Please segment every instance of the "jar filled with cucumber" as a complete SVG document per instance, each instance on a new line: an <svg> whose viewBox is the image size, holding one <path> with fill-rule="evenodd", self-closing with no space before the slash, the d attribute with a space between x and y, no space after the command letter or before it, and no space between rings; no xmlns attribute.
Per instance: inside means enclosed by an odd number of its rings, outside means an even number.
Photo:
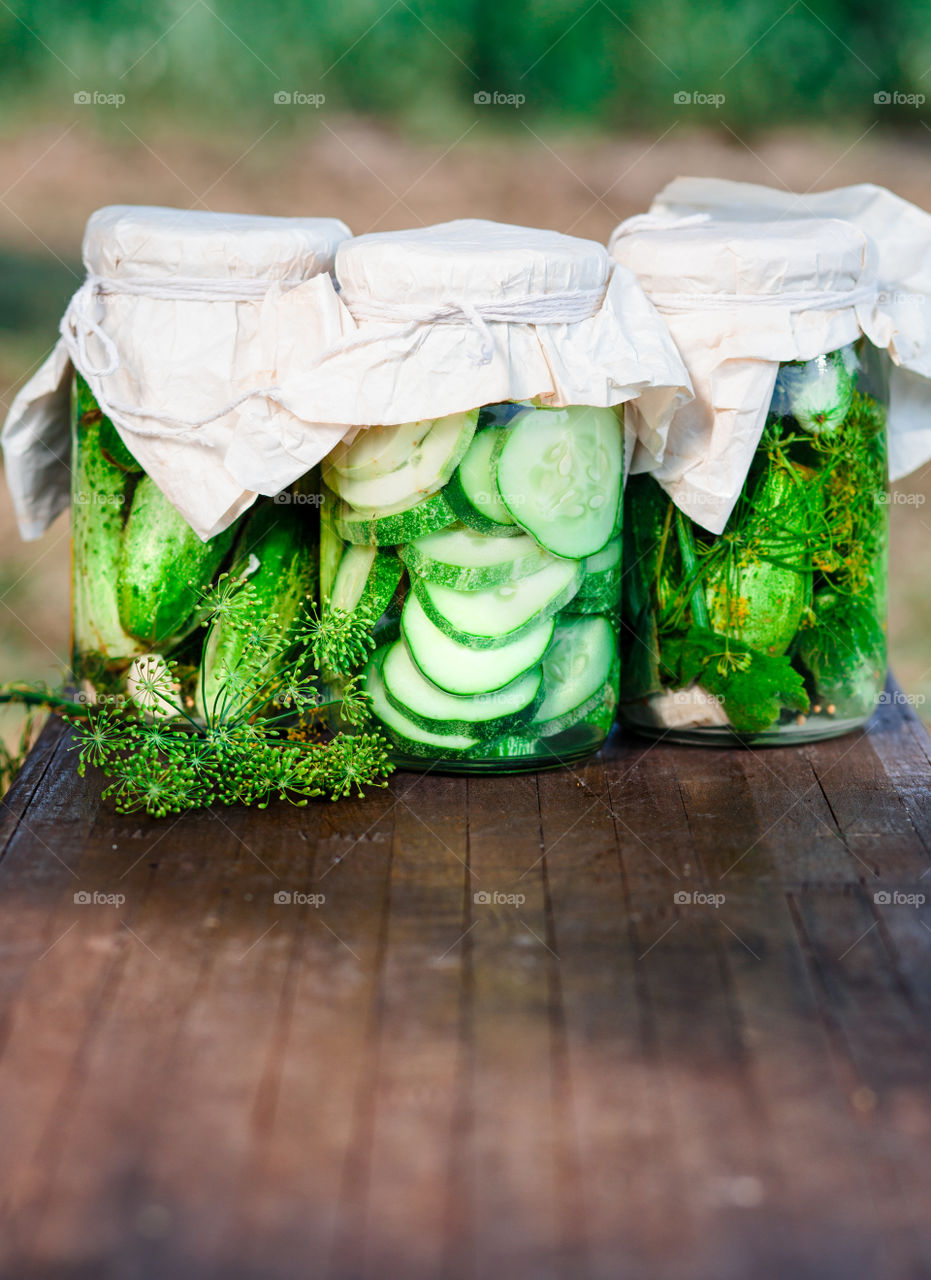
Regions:
<svg viewBox="0 0 931 1280"><path fill-rule="evenodd" d="M242 630L210 596L219 583L249 582L250 599L284 630L317 588L316 529L307 514L313 504L262 500L221 533L203 542L141 467L78 374L72 386L72 499L73 673L76 682L92 700L132 698L138 671L161 670L167 683L170 662L172 688L166 686L164 714L175 714L177 706L196 719L217 718L217 692L232 671L244 685L247 665L265 661L266 668L252 675L260 684L271 676L271 658L246 643ZM161 709L148 698L144 709L158 714Z"/></svg>
<svg viewBox="0 0 931 1280"><path fill-rule="evenodd" d="M685 742L744 742L774 744L835 736L864 724L875 708L885 682L888 520L885 393L883 371L875 350L864 340L809 361L781 363L763 434L741 494L722 533L713 535L685 516L650 475L635 476L626 489L622 721L641 732Z"/></svg>
<svg viewBox="0 0 931 1280"><path fill-rule="evenodd" d="M391 741L396 762L413 768L437 767L453 772L535 770L576 760L601 746L614 720L619 688L618 632L621 573L622 426L615 409L578 406L550 409L523 402L491 405L439 419L364 428L334 450L323 465L320 565L323 606L370 620L376 647L363 673L377 727Z"/></svg>

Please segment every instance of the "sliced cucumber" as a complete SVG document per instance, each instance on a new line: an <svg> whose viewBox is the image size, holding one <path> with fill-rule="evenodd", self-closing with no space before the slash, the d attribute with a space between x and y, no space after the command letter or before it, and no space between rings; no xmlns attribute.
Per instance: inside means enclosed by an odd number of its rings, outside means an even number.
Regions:
<svg viewBox="0 0 931 1280"><path fill-rule="evenodd" d="M610 623L602 616L584 617L566 615L558 619L552 642L543 660L545 696L531 724L531 729L543 738L563 731L592 713L604 716L606 703L610 701L612 713L617 700L616 680L619 665L616 636Z"/></svg>
<svg viewBox="0 0 931 1280"><path fill-rule="evenodd" d="M540 619L551 616L567 605L578 590L582 575L581 562L552 558L548 564L529 576L482 590L463 592L416 577L412 579L413 590L431 621L446 634L462 644L477 648L495 648L509 643L537 625Z"/></svg>
<svg viewBox="0 0 931 1280"><path fill-rule="evenodd" d="M483 534L461 523L421 538L401 548L399 554L410 571L431 582L462 591L476 591L525 577L554 562L554 558L528 535L522 534L513 538Z"/></svg>
<svg viewBox="0 0 931 1280"><path fill-rule="evenodd" d="M469 753L471 758L489 760L509 760L547 754L536 738L513 735L505 735L482 742Z"/></svg>
<svg viewBox="0 0 931 1280"><path fill-rule="evenodd" d="M386 474L405 464L420 445L434 424L434 418L401 424L360 428L352 443L340 442L329 454L324 464L325 473L332 470L349 479L369 479Z"/></svg>
<svg viewBox="0 0 931 1280"><path fill-rule="evenodd" d="M400 639L389 649L384 659L382 673L387 698L394 707L424 729L447 734L478 733L484 737L497 736L514 726L518 718L529 719L542 696L542 670L539 664L499 690L468 696L453 695L437 687L424 676L414 662L404 641Z"/></svg>
<svg viewBox="0 0 931 1280"><path fill-rule="evenodd" d="M521 413L499 437L496 466L496 481L502 500L515 521L549 550L560 556L581 557L597 553L617 533L622 487L623 453L622 429L613 409L588 407L571 407L557 410L535 409Z"/></svg>
<svg viewBox="0 0 931 1280"><path fill-rule="evenodd" d="M322 491L322 501L320 509L320 585L321 603L325 605L329 600L339 565L343 554L344 544L335 527L335 509L337 505L337 498L325 487Z"/></svg>
<svg viewBox="0 0 931 1280"><path fill-rule="evenodd" d="M613 538L600 552L586 558L584 565L585 573L579 591L571 604L572 611L579 613L596 613L619 609L622 577L621 537Z"/></svg>
<svg viewBox="0 0 931 1280"><path fill-rule="evenodd" d="M415 663L426 677L439 688L455 695L468 695L492 691L502 688L539 663L553 635L554 623L551 618L542 619L512 643L493 649L475 649L461 644L447 636L429 620L413 591L408 596L402 614L401 629Z"/></svg>
<svg viewBox="0 0 931 1280"><path fill-rule="evenodd" d="M360 607L366 608L374 620L380 618L394 595L403 573L403 566L396 556L369 546L351 545L346 548L340 562L330 599L331 606L350 614Z"/></svg>
<svg viewBox="0 0 931 1280"><path fill-rule="evenodd" d="M498 429L491 427L479 431L473 439L465 456L448 484L446 492L448 500L462 522L481 532L506 536L519 534L520 530L502 501L496 485L493 457L502 433Z"/></svg>
<svg viewBox="0 0 931 1280"><path fill-rule="evenodd" d="M393 465L396 455L390 454L387 460L392 469L361 477L349 476L333 467L325 466L324 475L327 484L352 507L361 512L385 509L391 510L402 504L413 504L438 491L447 483L469 447L477 429L478 409L436 420L423 438L398 465Z"/></svg>
<svg viewBox="0 0 931 1280"><path fill-rule="evenodd" d="M398 710L388 701L382 674L382 666L385 650L378 650L365 669L364 690L371 698L373 712L385 730L389 739L400 752L413 756L422 757L458 755L476 746L479 740L474 734L438 734L423 729Z"/></svg>
<svg viewBox="0 0 931 1280"><path fill-rule="evenodd" d="M409 506L402 505L398 510L386 509L359 511L342 502L336 508L335 523L338 534L348 542L364 545L396 545L413 541L420 537L444 528L456 522L456 517L442 493L436 493L425 500Z"/></svg>

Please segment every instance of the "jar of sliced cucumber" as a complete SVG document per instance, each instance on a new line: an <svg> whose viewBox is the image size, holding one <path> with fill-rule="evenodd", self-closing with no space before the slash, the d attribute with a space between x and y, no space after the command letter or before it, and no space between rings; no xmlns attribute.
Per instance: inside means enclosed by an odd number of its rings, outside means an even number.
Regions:
<svg viewBox="0 0 931 1280"><path fill-rule="evenodd" d="M589 407L547 408L508 402L434 420L369 428L330 455L323 469L325 493L321 533L321 596L331 607L350 613L364 609L374 624L378 645L364 676L376 717L401 759L413 765L432 760L462 769L541 768L583 756L600 745L613 722L618 694L618 614L620 585L623 431L614 409Z"/></svg>
<svg viewBox="0 0 931 1280"><path fill-rule="evenodd" d="M363 235L340 246L335 267L344 338L298 387L285 389L285 402L305 419L346 423L346 434L322 463L321 598L324 609L367 620L375 647L361 675L377 728L390 740L396 760L409 767L468 772L540 769L576 760L601 747L614 721L618 698L621 512L626 462L638 437L660 435L688 392L688 376L664 326L629 271L613 265L602 245L557 233L480 221L461 221L411 231Z"/></svg>

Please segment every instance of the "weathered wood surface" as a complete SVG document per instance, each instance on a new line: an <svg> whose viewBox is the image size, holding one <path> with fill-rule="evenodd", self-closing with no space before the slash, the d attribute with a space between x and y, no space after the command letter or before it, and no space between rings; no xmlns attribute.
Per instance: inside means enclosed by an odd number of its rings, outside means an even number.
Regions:
<svg viewBox="0 0 931 1280"><path fill-rule="evenodd" d="M598 761L572 770L500 779L401 774L365 801L152 821L115 817L76 774L59 726L49 727L0 812L0 1270L4 1278L253 1278L474 1277L722 1280L875 1277L907 1280L931 1274L931 909L902 899L931 887L931 741L894 693L868 733L808 748L728 752L614 740Z"/></svg>

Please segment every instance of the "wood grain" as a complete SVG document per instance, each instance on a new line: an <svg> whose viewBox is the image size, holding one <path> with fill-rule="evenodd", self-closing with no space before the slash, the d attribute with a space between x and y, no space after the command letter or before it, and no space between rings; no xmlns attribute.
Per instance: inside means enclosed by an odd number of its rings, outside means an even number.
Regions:
<svg viewBox="0 0 931 1280"><path fill-rule="evenodd" d="M78 778L62 725L50 723L0 811L0 1276L13 1278L206 1277L245 1280L477 1277L778 1280L787 1275L908 1279L931 1273L931 1169L926 1156L931 1120L931 740L893 685L868 732L813 746L756 751L683 748L616 737L594 762L538 775L469 778L403 774L363 801L257 813L231 809L160 822L118 817L99 801L99 784Z"/></svg>

